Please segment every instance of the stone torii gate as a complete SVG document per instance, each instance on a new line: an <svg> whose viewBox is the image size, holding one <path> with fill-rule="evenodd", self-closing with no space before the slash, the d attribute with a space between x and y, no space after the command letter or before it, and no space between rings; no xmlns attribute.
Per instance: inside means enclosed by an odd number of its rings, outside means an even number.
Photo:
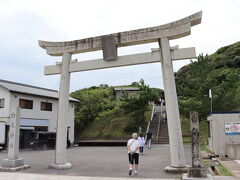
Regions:
<svg viewBox="0 0 240 180"><path fill-rule="evenodd" d="M84 71L108 68L140 64L161 62L164 86L166 105L166 110L168 118L168 126L170 145L171 165L165 168L168 170L178 170L185 167L185 160L179 112L179 111L172 61L173 60L191 59L196 57L195 48L186 48L180 49L176 46L171 48L168 41L190 35L192 26L196 25L201 23L202 12L201 11L185 18L163 25L135 30L122 32L101 36L71 41L59 42L55 42L39 41L39 46L45 49L48 55L55 56L62 56L62 62L52 66L45 66L45 75L61 74L59 97L59 103L57 127L57 134L55 160L49 168L62 169L72 168L71 163L68 163L66 159L67 118L69 102L70 73ZM152 52L121 56L117 56L117 48L120 47L142 44L153 42L159 42L159 49L152 49ZM85 52L97 51L98 50L103 50L103 58L89 61L79 61L71 59L72 54L84 53Z"/></svg>

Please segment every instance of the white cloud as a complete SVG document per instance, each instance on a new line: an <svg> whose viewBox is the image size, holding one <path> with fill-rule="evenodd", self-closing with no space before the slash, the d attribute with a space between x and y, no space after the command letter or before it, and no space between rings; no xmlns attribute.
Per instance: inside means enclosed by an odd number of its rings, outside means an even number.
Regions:
<svg viewBox="0 0 240 180"><path fill-rule="evenodd" d="M0 5L0 78L57 89L59 85L59 76L43 76L43 67L47 65L53 65L56 61L60 61L61 57L51 57L47 55L45 51L38 46L37 40L61 41L84 38L146 27L159 25L180 19L203 9L203 16L202 23L192 28L192 35L177 40L171 41L171 45L179 44L180 47L196 47L197 53L206 53L210 54L216 51L218 48L240 40L240 23L239 19L240 15L240 1L236 0L206 0L198 1L184 0L180 1L176 0L169 1L149 0L100 0L90 0L86 1L72 0L20 0L1 0ZM161 71L160 65L154 64L143 65L85 72L72 74L71 90L75 90L79 88L106 83L111 85L126 84L139 80L143 77L151 86L158 87L162 87ZM152 43L144 45L124 48L119 48L119 54L129 54L150 51L150 47L157 47L158 43ZM94 52L74 56L80 60L98 58L101 56L101 52ZM174 70L176 71L181 67L190 61L174 62Z"/></svg>

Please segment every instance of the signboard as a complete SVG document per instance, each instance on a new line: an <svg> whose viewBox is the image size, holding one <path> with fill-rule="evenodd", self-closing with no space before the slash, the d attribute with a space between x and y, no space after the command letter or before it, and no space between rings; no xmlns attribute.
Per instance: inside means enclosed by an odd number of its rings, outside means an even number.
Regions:
<svg viewBox="0 0 240 180"><path fill-rule="evenodd" d="M225 122L225 133L228 135L233 135L240 134L240 122Z"/></svg>
<svg viewBox="0 0 240 180"><path fill-rule="evenodd" d="M5 122L0 122L0 144L5 144Z"/></svg>

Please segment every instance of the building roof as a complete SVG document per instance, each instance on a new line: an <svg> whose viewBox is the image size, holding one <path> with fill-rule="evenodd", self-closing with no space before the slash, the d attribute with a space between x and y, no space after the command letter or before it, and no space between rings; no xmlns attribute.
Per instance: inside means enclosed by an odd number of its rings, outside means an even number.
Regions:
<svg viewBox="0 0 240 180"><path fill-rule="evenodd" d="M139 91L139 88L137 87L118 87L113 89L116 91Z"/></svg>
<svg viewBox="0 0 240 180"><path fill-rule="evenodd" d="M240 114L240 111L223 111L221 112L212 112L206 116L209 117L212 115L216 115L227 114Z"/></svg>
<svg viewBox="0 0 240 180"><path fill-rule="evenodd" d="M57 99L59 98L59 94L57 90L55 90L39 87L25 84L14 82L3 80L0 79L0 86L1 86L7 89L11 92L19 93L24 94L32 95L36 96L52 98ZM74 102L78 102L79 101L71 97L69 97L69 100Z"/></svg>

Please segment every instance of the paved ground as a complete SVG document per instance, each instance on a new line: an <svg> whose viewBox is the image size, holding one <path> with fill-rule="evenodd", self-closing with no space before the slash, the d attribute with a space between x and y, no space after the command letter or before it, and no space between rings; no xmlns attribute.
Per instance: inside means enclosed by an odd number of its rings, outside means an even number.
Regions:
<svg viewBox="0 0 240 180"><path fill-rule="evenodd" d="M67 150L67 157L69 161L73 164L73 168L68 170L54 170L48 169L48 165L53 161L54 157L54 151L50 150L46 151L24 151L20 152L20 157L24 157L26 164L30 164L32 168L21 171L20 173L49 174L67 175L74 176L104 177L122 177L129 178L128 173L128 161L127 156L126 147L76 147ZM145 154L140 157L140 163L139 174L136 178L164 178L171 179L180 178L180 175L168 174L164 172L164 167L170 164L169 145L154 145L152 149L150 150L145 149ZM185 146L185 155L186 155L188 164L190 164L190 157L191 155L190 150L190 146ZM0 160L7 157L7 153L3 151L0 155Z"/></svg>
<svg viewBox="0 0 240 180"><path fill-rule="evenodd" d="M141 178L135 177L122 178L110 177L99 177L81 176L77 176L59 175L52 175L40 174L22 173L7 173L3 172L5 173L0 173L0 179L3 180L142 180ZM213 180L239 180L233 177L220 176L217 176L213 177ZM144 178L144 180L177 180L175 179L167 179L149 178ZM202 180L204 179L200 179L198 180Z"/></svg>
<svg viewBox="0 0 240 180"><path fill-rule="evenodd" d="M240 164L235 161L220 161L222 165L224 165L233 175L239 179L240 179Z"/></svg>
<svg viewBox="0 0 240 180"><path fill-rule="evenodd" d="M139 178L135 177L122 178L118 178L114 177L115 178L107 177L98 177L80 176L76 176L58 175L50 175L40 174L22 173L0 173L0 179L3 180L139 180ZM143 180L176 180L174 179L161 179L151 178L147 178ZM227 179L223 179L221 180L225 180Z"/></svg>

